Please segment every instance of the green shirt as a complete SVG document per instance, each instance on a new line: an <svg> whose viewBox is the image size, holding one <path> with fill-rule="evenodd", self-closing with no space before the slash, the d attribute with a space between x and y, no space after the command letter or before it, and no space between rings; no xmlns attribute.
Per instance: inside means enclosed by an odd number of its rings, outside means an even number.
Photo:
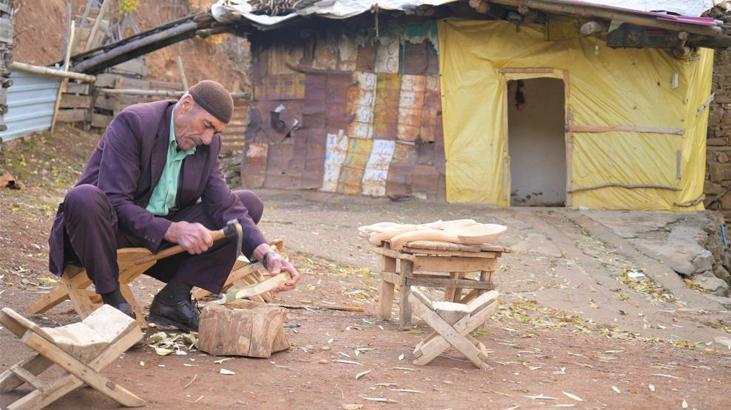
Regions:
<svg viewBox="0 0 731 410"><path fill-rule="evenodd" d="M160 216L168 215L170 209L175 207L180 171L183 160L188 156L196 153L196 147L186 150L179 150L176 142L173 118L174 109L171 115L169 141L168 151L165 164L160 179L153 191L146 209L153 214Z"/></svg>

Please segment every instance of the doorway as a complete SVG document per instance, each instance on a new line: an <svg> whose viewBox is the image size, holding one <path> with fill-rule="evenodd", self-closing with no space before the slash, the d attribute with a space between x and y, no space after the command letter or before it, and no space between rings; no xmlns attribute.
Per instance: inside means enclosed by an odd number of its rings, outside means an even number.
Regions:
<svg viewBox="0 0 731 410"><path fill-rule="evenodd" d="M511 206L566 206L566 178L565 107L564 84L562 80L551 78L536 78L525 80L513 80L508 82L508 153L510 158Z"/></svg>

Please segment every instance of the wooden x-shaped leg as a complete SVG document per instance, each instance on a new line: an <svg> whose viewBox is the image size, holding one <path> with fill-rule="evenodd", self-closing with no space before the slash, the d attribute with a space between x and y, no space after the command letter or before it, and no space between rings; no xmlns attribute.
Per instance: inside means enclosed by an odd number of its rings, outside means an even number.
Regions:
<svg viewBox="0 0 731 410"><path fill-rule="evenodd" d="M481 368L488 368L486 348L469 334L484 323L495 311L497 305L496 300L497 292L494 292L494 297L485 298L489 303L476 307L475 311L460 318L451 323L443 318L433 310L431 304L418 294L411 294L409 300L416 314L424 320L435 332L430 335L422 342L417 345L414 351L416 358L413 363L419 365L426 365L451 346L458 350L477 366Z"/></svg>
<svg viewBox="0 0 731 410"><path fill-rule="evenodd" d="M119 339L106 348L101 354L87 364L81 362L44 338L30 331L26 332L22 339L24 343L42 355L33 357L27 362L42 362L44 369L53 364L57 364L70 373L36 389L7 407L9 410L41 408L47 406L71 391L86 384L108 396L124 406L131 407L143 406L145 402L141 399L121 386L116 384L98 372L114 361L124 352L144 336L138 328L134 328ZM17 384L17 380L13 380L12 384ZM38 358L43 356L43 361ZM7 387L11 387L9 382Z"/></svg>

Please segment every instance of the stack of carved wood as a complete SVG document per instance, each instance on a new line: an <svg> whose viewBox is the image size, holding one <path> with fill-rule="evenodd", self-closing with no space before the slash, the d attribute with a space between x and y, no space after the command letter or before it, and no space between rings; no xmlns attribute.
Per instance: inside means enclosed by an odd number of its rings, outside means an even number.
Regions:
<svg viewBox="0 0 731 410"><path fill-rule="evenodd" d="M390 222L382 222L358 228L360 236L369 240L372 245L382 246L384 242L389 242L391 249L399 251L409 242L422 241L445 242L468 245L478 245L492 241L508 230L504 225L496 224L485 224L479 223L472 219L459 219L461 220L439 221L423 224L401 224Z"/></svg>

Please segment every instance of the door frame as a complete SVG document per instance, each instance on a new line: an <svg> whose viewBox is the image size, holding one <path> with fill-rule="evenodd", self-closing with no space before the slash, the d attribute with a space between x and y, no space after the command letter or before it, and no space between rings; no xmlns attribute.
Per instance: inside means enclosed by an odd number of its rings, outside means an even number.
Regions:
<svg viewBox="0 0 731 410"><path fill-rule="evenodd" d="M570 90L570 75L568 70L543 67L512 67L499 69L500 79L502 87L503 99L502 134L504 142L503 162L504 166L503 173L503 199L512 207L510 193L512 188L510 155L508 149L509 143L508 110L509 106L508 97L508 81L525 80L541 78L550 78L562 80L564 84L564 130L566 171L565 192L565 208L571 208L573 203L572 182L573 126L573 116L569 108Z"/></svg>

